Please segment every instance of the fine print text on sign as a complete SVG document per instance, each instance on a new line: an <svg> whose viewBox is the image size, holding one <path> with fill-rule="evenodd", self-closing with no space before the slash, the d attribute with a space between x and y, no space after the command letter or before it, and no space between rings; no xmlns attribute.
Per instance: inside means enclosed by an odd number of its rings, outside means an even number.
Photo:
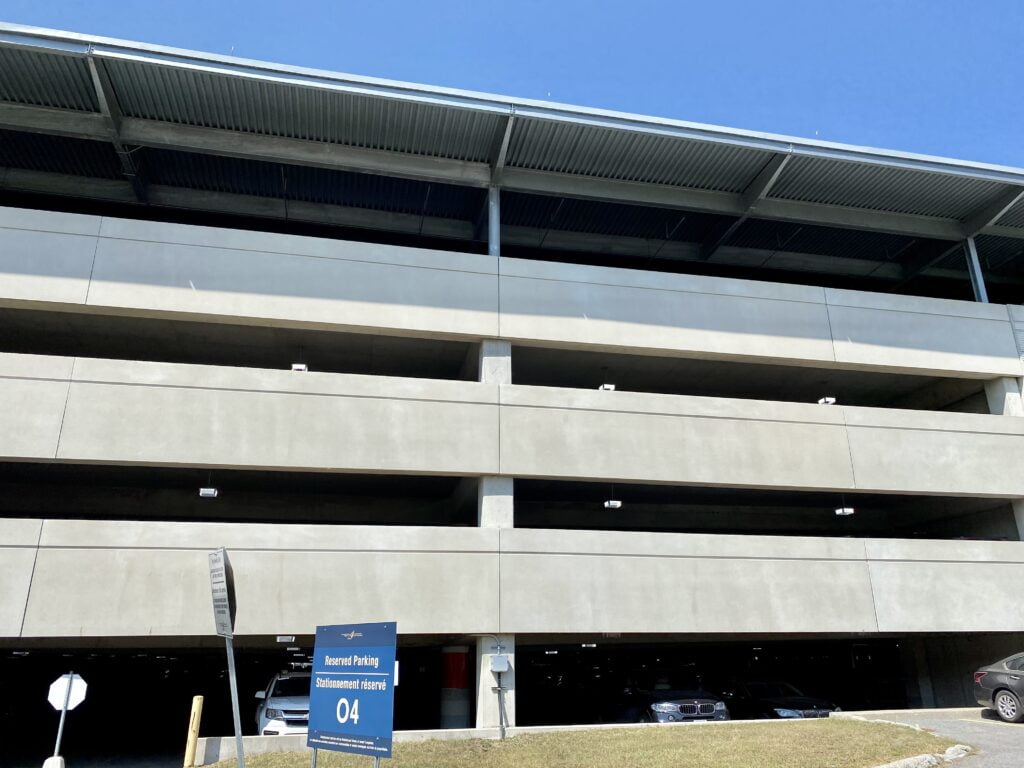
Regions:
<svg viewBox="0 0 1024 768"><path fill-rule="evenodd" d="M317 627L311 682L309 724L307 743L310 748L340 751L377 757L391 757L392 740L396 631L396 622L325 626Z"/></svg>
<svg viewBox="0 0 1024 768"><path fill-rule="evenodd" d="M209 554L209 563L211 586L216 632L220 637L233 638L234 612L234 593L233 576L226 550L222 548Z"/></svg>

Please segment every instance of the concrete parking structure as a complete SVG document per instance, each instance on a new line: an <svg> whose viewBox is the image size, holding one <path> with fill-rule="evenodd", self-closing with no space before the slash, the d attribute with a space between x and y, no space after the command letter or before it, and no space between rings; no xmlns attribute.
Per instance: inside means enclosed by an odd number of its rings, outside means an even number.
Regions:
<svg viewBox="0 0 1024 768"><path fill-rule="evenodd" d="M610 721L644 665L692 666L706 686L781 678L845 708L966 705L974 668L1024 648L1018 585L1024 580L1024 400L1024 170L329 73L48 30L0 26L0 664L0 671L30 686L66 664L150 680L169 732L186 689L222 685L205 562L208 550L228 548L238 588L237 642L246 700L278 670L306 663L316 624L397 621L404 683L396 702L396 726L409 730L441 727L442 691L467 726L498 727L500 686L510 726ZM489 659L500 652L513 661L498 687Z"/></svg>

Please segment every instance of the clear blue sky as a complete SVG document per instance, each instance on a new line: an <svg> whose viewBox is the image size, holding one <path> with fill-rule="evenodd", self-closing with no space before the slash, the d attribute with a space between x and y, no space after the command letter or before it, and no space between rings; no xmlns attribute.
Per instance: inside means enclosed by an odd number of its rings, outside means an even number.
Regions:
<svg viewBox="0 0 1024 768"><path fill-rule="evenodd" d="M269 0L4 0L0 7L3 20L368 75L649 114L729 126L1012 165L1024 166L1024 3L1019 0L623 0L617 2L565 0L446 1L340 0L273 2Z"/></svg>

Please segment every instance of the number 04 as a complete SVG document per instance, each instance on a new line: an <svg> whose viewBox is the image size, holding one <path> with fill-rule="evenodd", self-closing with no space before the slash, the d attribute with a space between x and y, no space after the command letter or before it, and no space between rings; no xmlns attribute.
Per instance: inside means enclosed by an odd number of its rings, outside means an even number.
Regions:
<svg viewBox="0 0 1024 768"><path fill-rule="evenodd" d="M359 716L359 699L354 699L351 703L345 698L340 698L336 708L336 717L338 722L343 724L351 720L354 724L358 724Z"/></svg>

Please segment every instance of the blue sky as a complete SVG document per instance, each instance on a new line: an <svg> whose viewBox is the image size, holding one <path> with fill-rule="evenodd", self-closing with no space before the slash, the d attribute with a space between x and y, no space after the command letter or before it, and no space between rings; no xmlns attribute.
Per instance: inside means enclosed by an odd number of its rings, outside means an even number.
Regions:
<svg viewBox="0 0 1024 768"><path fill-rule="evenodd" d="M382 0L268 1L198 0L4 0L0 7L3 20L369 75L657 115L730 126L1024 167L1022 76L1024 72L1024 4L1018 0L775 0L678 0L674 2L545 0L401 2Z"/></svg>

